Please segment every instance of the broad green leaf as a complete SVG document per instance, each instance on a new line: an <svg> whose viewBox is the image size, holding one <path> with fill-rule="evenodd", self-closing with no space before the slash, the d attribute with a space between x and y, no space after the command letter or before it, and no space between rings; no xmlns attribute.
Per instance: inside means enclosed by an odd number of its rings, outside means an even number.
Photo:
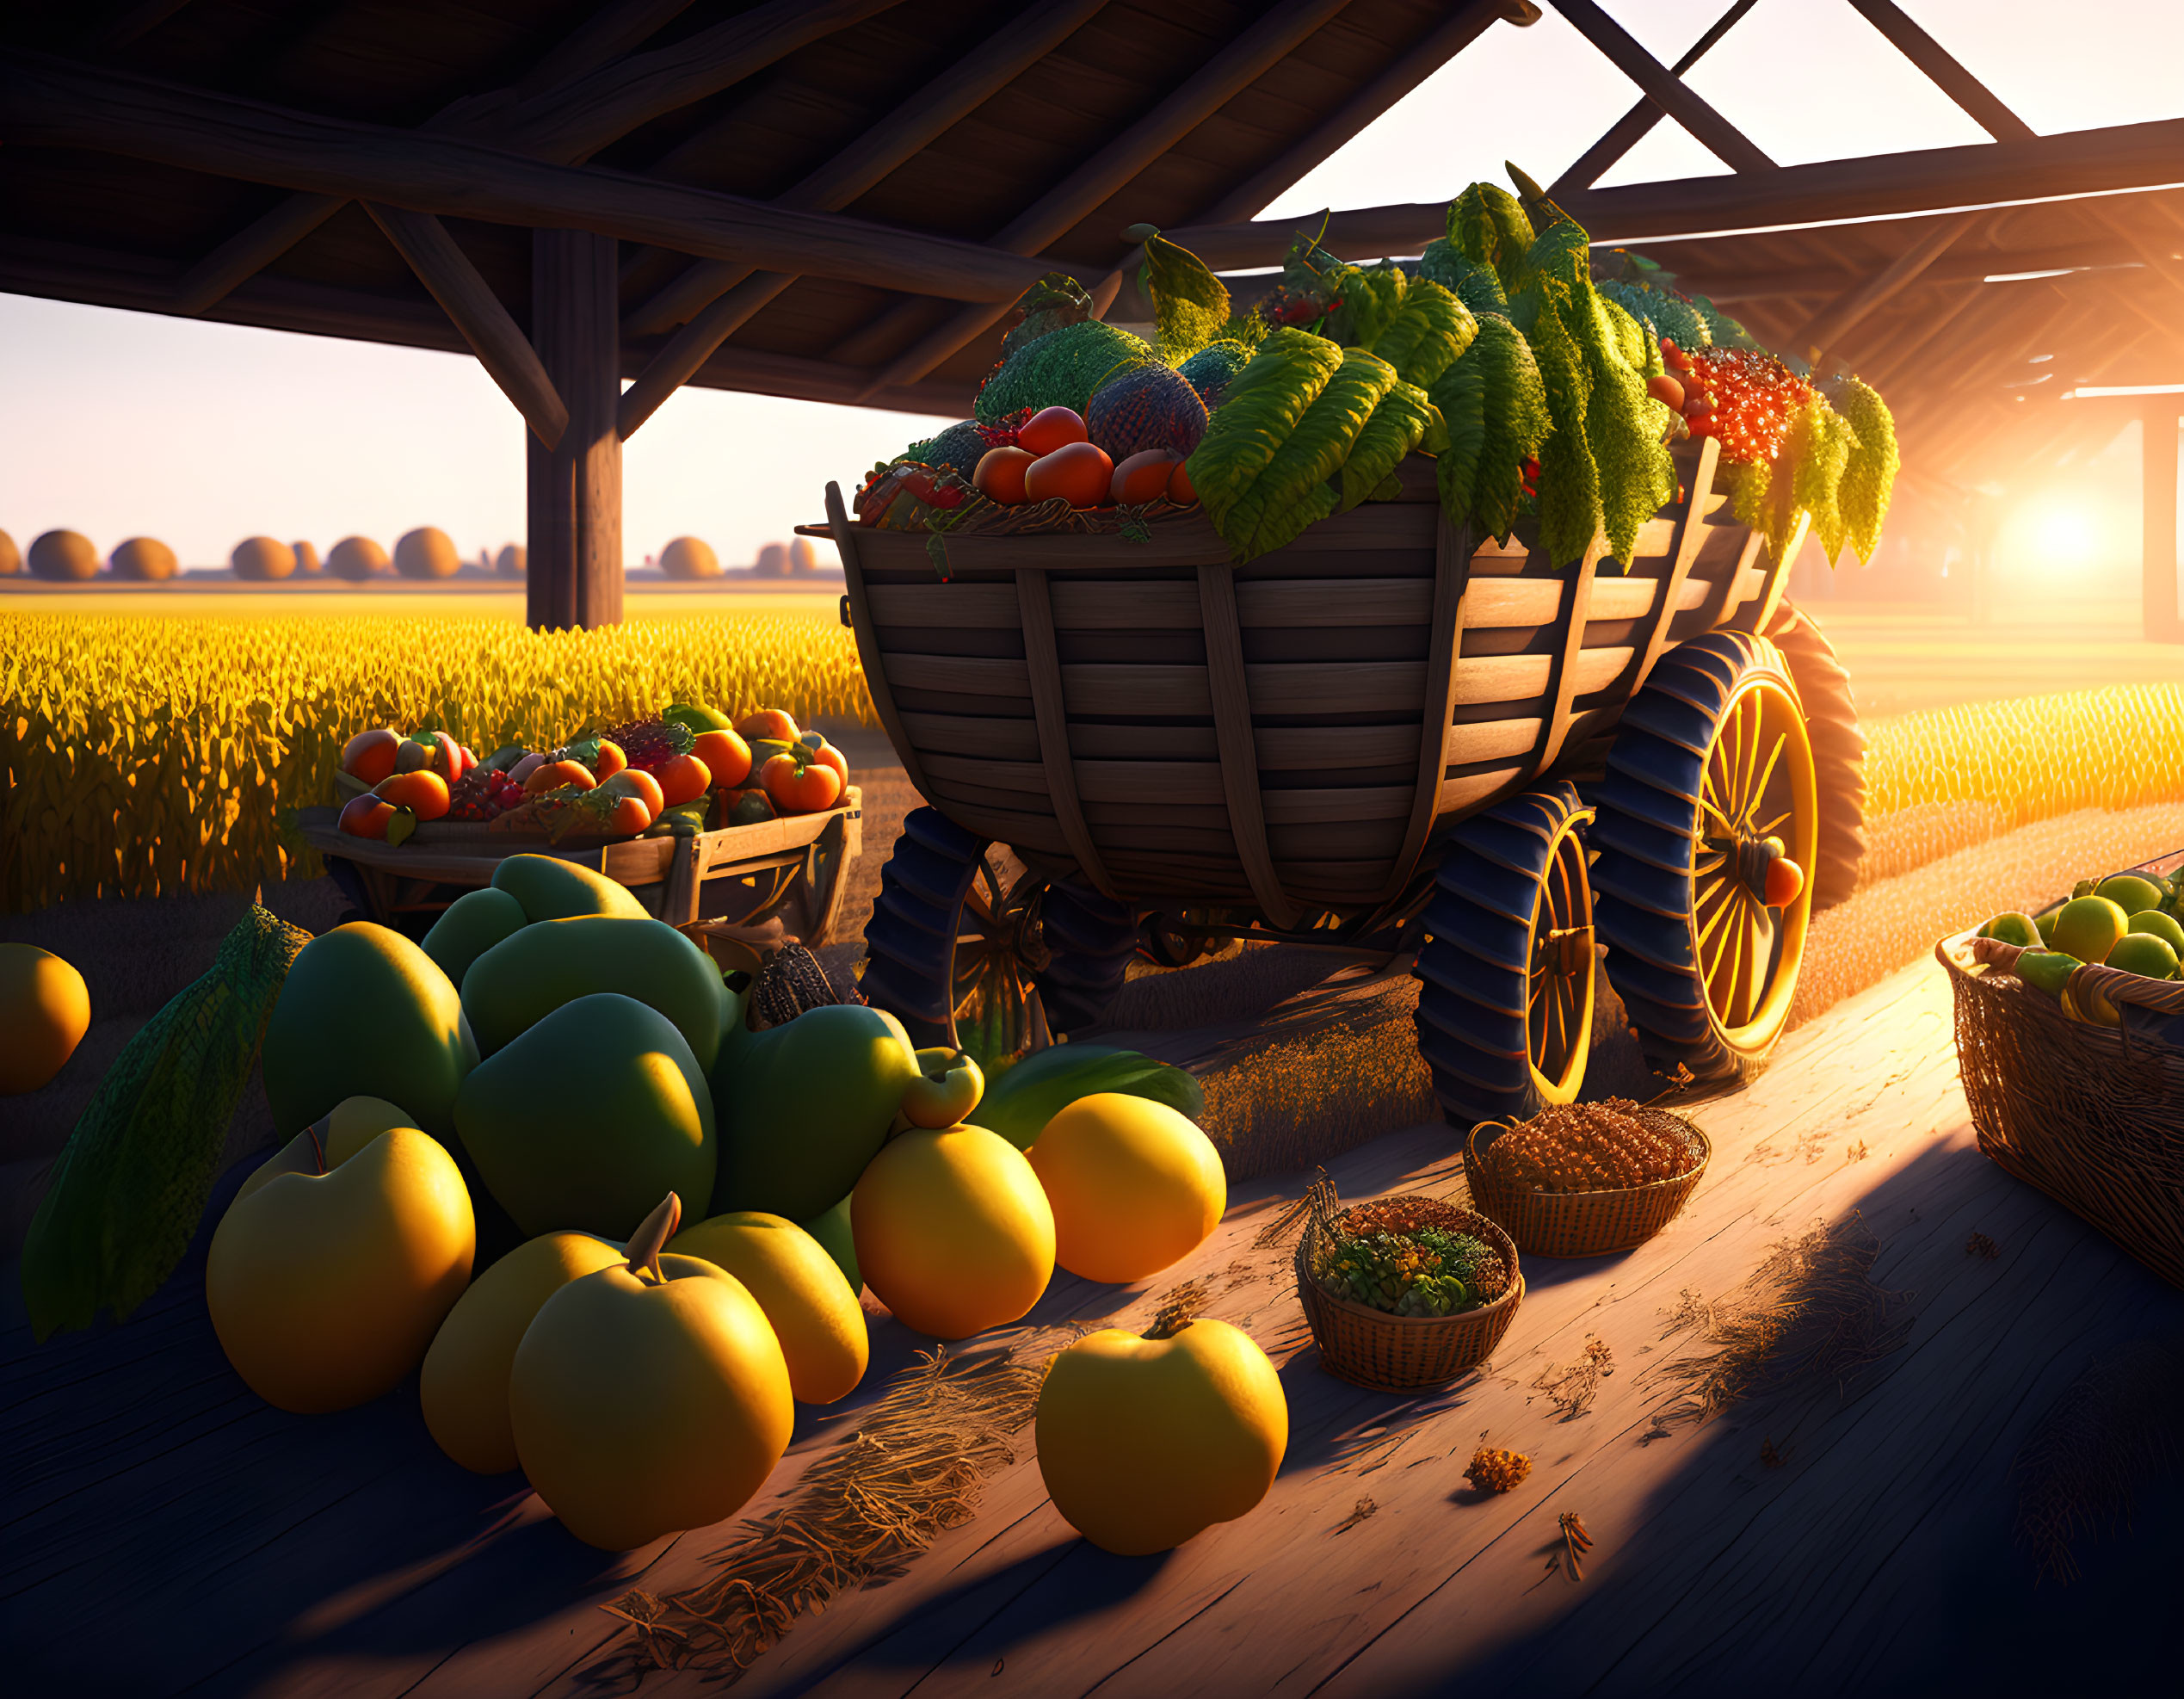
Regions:
<svg viewBox="0 0 2184 1699"><path fill-rule="evenodd" d="M1155 307L1157 345L1161 359L1171 367L1177 366L1220 336L1231 314L1231 297L1225 285L1195 255L1155 233L1144 244L1145 260L1140 272L1141 286Z"/></svg>

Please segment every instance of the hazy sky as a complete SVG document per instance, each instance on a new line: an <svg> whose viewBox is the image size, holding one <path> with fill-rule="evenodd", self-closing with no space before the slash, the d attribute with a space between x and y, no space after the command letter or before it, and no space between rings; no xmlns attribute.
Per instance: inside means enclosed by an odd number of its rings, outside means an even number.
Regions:
<svg viewBox="0 0 2184 1699"><path fill-rule="evenodd" d="M523 430L510 405L471 359L0 295L0 524L22 543L54 526L84 530L103 553L132 534L166 539L188 564L216 564L239 537L258 532L327 544L354 531L387 541L415 524L439 524L467 555L522 535ZM1529 30L1498 26L1279 201L1269 215L1449 197L1474 178L1500 178L1504 158L1549 182L1634 100L1632 87L1552 9ZM706 537L732 564L821 512L821 491L924 433L912 417L687 388L658 411L626 448L625 547L632 564L682 532ZM1987 139L1842 0L1763 0L1691 74L1693 86L1782 164ZM2045 0L1903 0L1905 9L2040 133L2184 115L2184 4L2176 0L2088 0L2061 13ZM1607 0L1607 9L1661 59L1672 62L1717 16L1727 0ZM1665 121L1604 181L1612 184L1725 170L1675 125Z"/></svg>

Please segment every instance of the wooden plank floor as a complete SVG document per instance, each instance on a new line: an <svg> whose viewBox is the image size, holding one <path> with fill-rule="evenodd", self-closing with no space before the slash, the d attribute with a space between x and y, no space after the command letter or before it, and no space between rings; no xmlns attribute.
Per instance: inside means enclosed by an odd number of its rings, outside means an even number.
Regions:
<svg viewBox="0 0 2184 1699"><path fill-rule="evenodd" d="M2084 1544L2079 1583L2038 1587L2011 1538L2010 1461L2027 1429L2095 1352L2132 1339L2184 1334L2184 1297L1977 1154L1956 1080L1946 984L1930 962L1909 968L1795 1035L1755 1087L1694 1109L1717 1153L1687 1214L1638 1252L1590 1263L1528 1262L1525 1305L1490 1372L1441 1394L1404 1399L1353 1389L1321 1372L1297 1307L1286 1251L1251 1243L1294 1178L1240 1186L1216 1239L1150 1288L1121 1289L1060 1278L1032 1320L1147 1316L1158 1290L1201 1273L1216 1281L1207 1313L1243 1325L1279 1364L1293 1412L1290 1455L1266 1504L1161 1558L1116 1560L1077 1540L1046 1503L1030 1449L990 1484L980 1514L898 1578L805 1621L741 1684L751 1695L1428 1693L1995 1691L2166 1678L2173 1562L2156 1531L2184 1498L2166 1488L2144 1499L2136 1534ZM367 1409L295 1418L259 1405L221 1361L201 1307L202 1237L170 1288L123 1327L34 1348L10 1279L0 1342L0 1656L22 1692L489 1696L580 1692L617 1626L595 1607L636 1580L660 1591L698 1579L723 1530L704 1530L618 1559L577 1546L510 1477L481 1481L442 1460L423 1430L413 1385ZM1857 1210L1882 1243L1875 1282L1911 1293L1909 1343L1851 1387L1789 1393L1649 1441L1666 1391L1656 1369L1681 1347L1663 1320L1682 1290L1724 1296L1776 1242ZM1332 1165L1344 1196L1461 1187L1445 1133L1418 1128L1384 1138ZM1588 1413L1564 1421L1532 1383L1599 1337L1616 1365ZM1482 1431L1534 1457L1532 1477L1512 1495L1481 1499L1460 1477ZM1579 1511L1599 1542L1579 1584L1544 1572L1559 1511ZM774 1504L855 1413L803 1418L793 1451L753 1511ZM922 1342L879 1320L867 1396ZM647 1681L648 1693L715 1691L689 1673ZM1992 1261L1965 1253L1975 1230L2000 1247Z"/></svg>

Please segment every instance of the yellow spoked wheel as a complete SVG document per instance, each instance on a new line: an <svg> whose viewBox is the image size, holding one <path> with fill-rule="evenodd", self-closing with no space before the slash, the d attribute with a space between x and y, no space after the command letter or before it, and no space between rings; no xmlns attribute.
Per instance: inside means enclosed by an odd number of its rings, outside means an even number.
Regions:
<svg viewBox="0 0 2184 1699"><path fill-rule="evenodd" d="M1628 706L1607 761L1593 839L1601 852L1592 871L1609 972L1653 1064L1665 1072L1680 1064L1700 1078L1742 1076L1757 1067L1780 1037L1793 998L1811 913L1817 820L1815 765L1798 698L1780 657L1764 639L1720 632L1679 646Z"/></svg>

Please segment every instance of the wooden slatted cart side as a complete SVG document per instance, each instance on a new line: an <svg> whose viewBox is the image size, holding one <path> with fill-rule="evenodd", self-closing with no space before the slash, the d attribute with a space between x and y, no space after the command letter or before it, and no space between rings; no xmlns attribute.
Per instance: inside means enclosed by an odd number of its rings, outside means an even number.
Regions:
<svg viewBox="0 0 2184 1699"><path fill-rule="evenodd" d="M1401 467L1402 496L1321 522L1286 547L1238 567L1202 515L1157 524L1143 544L1106 534L949 540L943 580L922 535L856 527L829 491L860 655L878 713L920 794L962 827L1010 845L1045 874L1071 875L1132 905L1238 905L1288 929L1320 910L1369 911L1400 898L1435 829L1590 759L1655 662L1675 643L1727 625L1757 629L1784 578L1712 487L1718 448L1707 441L1678 454L1687 498L1647 523L1627 573L1601 573L1601 541L1576 565L1558 569L1522 530L1503 547L1450 525L1438 508L1430 461L1415 456Z"/></svg>

